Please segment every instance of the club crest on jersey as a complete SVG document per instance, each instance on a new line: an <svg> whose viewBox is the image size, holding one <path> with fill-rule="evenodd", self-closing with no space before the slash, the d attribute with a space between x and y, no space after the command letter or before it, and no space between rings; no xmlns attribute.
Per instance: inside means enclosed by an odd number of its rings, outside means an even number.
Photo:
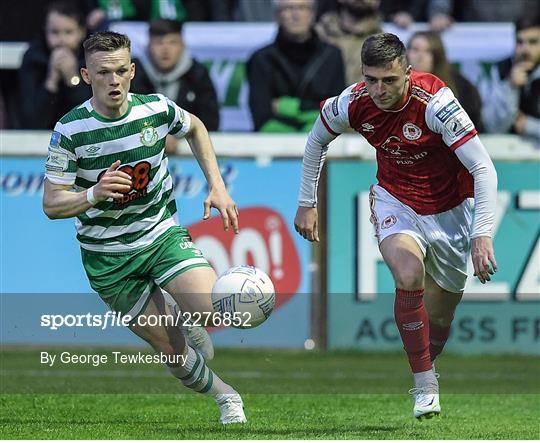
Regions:
<svg viewBox="0 0 540 443"><path fill-rule="evenodd" d="M416 140L420 138L422 134L422 130L417 126L410 122L406 122L408 123L405 123L402 129L403 130L403 134L407 139L412 141Z"/></svg>
<svg viewBox="0 0 540 443"><path fill-rule="evenodd" d="M159 137L157 132L155 128L149 124L150 123L145 122L140 134L140 140L143 145L147 147L149 147L153 146L157 142Z"/></svg>
<svg viewBox="0 0 540 443"><path fill-rule="evenodd" d="M390 215L383 220L381 224L381 229L387 229L394 225L397 221L397 219L394 215Z"/></svg>

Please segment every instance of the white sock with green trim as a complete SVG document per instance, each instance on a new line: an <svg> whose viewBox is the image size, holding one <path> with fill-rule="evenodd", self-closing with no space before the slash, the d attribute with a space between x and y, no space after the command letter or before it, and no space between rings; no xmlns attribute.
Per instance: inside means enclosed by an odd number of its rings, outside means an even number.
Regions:
<svg viewBox="0 0 540 443"><path fill-rule="evenodd" d="M200 393L214 397L221 394L231 394L236 392L231 386L225 383L206 365L203 357L188 345L188 351L186 360L184 365L176 367L167 366L172 375L179 379L186 387Z"/></svg>

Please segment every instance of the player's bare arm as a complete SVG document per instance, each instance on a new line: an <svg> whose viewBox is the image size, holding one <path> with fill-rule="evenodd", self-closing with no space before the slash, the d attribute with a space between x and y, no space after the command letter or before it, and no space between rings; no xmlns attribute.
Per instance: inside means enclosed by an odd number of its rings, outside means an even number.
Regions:
<svg viewBox="0 0 540 443"><path fill-rule="evenodd" d="M44 186L43 205L43 209L46 215L51 219L60 219L73 217L83 213L93 206L98 202L106 200L110 198L122 198L124 193L128 192L131 188L131 177L127 174L117 170L121 163L118 159L105 172L97 184L90 189L79 192L75 192L71 191L71 185L52 184L49 180L45 180Z"/></svg>
<svg viewBox="0 0 540 443"><path fill-rule="evenodd" d="M212 206L220 212L223 223L224 230L228 232L229 226L232 226L235 233L239 233L239 222L237 206L228 193L220 173L215 154L208 132L201 120L192 114L190 114L191 122L191 126L189 131L185 137L205 176L208 184L208 195L204 202L204 212L203 219L209 219Z"/></svg>

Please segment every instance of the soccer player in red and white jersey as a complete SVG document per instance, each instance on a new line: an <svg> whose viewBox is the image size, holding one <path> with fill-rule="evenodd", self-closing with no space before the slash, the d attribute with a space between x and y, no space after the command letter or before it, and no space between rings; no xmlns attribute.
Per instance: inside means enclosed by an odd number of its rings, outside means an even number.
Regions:
<svg viewBox="0 0 540 443"><path fill-rule="evenodd" d="M363 135L376 150L378 183L371 187L371 216L381 253L395 280L396 290L394 315L413 374L415 387L410 391L416 400L413 412L416 418L429 418L440 413L438 381L433 367L433 360L441 352L448 337L455 309L461 299L466 280L467 256L471 251L475 274L484 284L497 269L491 236L496 202L497 176L493 165L470 119L448 87L432 74L412 71L406 60L406 49L397 36L389 33L373 35L365 41L362 51L364 81L348 87L339 96L328 99L321 104L321 112L308 137L305 150L298 209L295 220L295 229L308 241L318 241L317 218L317 186L329 143L350 128ZM475 204L474 222L472 212L472 196Z"/></svg>

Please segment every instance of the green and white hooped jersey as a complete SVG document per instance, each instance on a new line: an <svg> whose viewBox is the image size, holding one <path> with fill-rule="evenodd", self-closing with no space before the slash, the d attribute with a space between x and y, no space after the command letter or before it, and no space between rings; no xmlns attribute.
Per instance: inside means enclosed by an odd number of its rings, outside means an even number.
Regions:
<svg viewBox="0 0 540 443"><path fill-rule="evenodd" d="M46 177L52 184L72 185L74 191L82 191L96 184L101 174L117 160L121 161L120 169L132 176L132 188L120 201L111 199L99 203L76 218L77 237L84 249L104 253L126 253L149 245L169 228L177 224L172 217L177 212L173 192L173 181L168 171L168 161L164 151L166 134L171 134L178 138L183 137L189 130L191 122L189 114L161 94L146 95L128 94L129 107L124 116L116 119L107 119L96 113L89 100L65 115L56 125L52 134L46 166Z"/></svg>

